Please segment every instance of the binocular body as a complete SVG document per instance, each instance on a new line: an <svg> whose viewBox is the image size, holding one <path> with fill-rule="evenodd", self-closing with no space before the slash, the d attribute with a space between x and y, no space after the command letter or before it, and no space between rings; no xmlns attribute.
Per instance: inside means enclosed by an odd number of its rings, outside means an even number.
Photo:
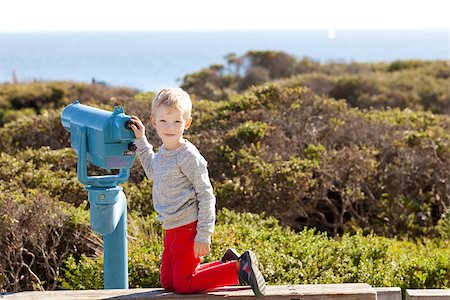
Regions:
<svg viewBox="0 0 450 300"><path fill-rule="evenodd" d="M61 116L61 122L64 128L71 133L70 136L71 145L79 157L82 145L77 133L84 127L86 130L86 158L88 162L94 165L107 170L116 169L131 168L134 162L136 149L133 142L135 138L134 133L129 126L131 117L126 115L122 107L119 108L115 107L112 113L104 110L80 104L77 100L75 102L64 109Z"/></svg>

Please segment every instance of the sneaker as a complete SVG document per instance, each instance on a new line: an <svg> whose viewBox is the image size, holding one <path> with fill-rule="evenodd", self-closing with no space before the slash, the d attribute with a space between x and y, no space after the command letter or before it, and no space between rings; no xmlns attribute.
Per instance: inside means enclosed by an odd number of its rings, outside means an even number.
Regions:
<svg viewBox="0 0 450 300"><path fill-rule="evenodd" d="M223 263L230 261L237 260L239 259L240 255L234 248L228 248L225 253L221 259L220 262Z"/></svg>
<svg viewBox="0 0 450 300"><path fill-rule="evenodd" d="M249 250L244 252L240 258L241 268L239 274L239 281L244 282L250 285L253 291L256 296L264 296L266 291L266 284L265 280L258 267L258 261L254 252Z"/></svg>

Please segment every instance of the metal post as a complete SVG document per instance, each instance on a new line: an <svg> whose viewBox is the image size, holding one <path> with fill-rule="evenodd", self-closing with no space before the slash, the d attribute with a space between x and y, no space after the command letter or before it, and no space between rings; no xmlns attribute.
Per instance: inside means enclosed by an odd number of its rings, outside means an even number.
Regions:
<svg viewBox="0 0 450 300"><path fill-rule="evenodd" d="M127 229L127 208L126 197L120 186L112 187L99 187L87 186L90 205L91 219L91 226L94 231L102 235L104 243L104 289L128 289L128 274Z"/></svg>
<svg viewBox="0 0 450 300"><path fill-rule="evenodd" d="M127 210L125 205L124 211L116 228L111 234L104 236L104 289L128 289L128 266L127 257L128 259L127 250Z"/></svg>

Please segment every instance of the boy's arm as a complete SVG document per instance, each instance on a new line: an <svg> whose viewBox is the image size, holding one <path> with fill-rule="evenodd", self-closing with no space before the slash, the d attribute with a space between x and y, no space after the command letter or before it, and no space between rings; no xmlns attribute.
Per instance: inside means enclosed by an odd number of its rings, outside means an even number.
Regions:
<svg viewBox="0 0 450 300"><path fill-rule="evenodd" d="M136 137L135 142L141 163L146 174L148 178L152 178L153 174L152 169L152 165L155 154L153 150L153 146L150 144L148 142L145 135L145 127L140 119L136 115L132 115L131 119L132 123L130 127L133 131Z"/></svg>
<svg viewBox="0 0 450 300"><path fill-rule="evenodd" d="M137 148L137 153L138 151L140 161L145 173L149 179L152 179L153 174L152 169L153 162L155 155L154 150L153 152L153 147L150 143L149 144L144 134L144 136L135 140L135 144Z"/></svg>
<svg viewBox="0 0 450 300"><path fill-rule="evenodd" d="M198 213L197 234L195 238L195 242L211 243L211 236L214 230L215 218L216 218L215 211L215 207L216 201L208 173L206 160L200 155L198 156L190 154L185 163L180 166L182 171L193 185L198 201Z"/></svg>

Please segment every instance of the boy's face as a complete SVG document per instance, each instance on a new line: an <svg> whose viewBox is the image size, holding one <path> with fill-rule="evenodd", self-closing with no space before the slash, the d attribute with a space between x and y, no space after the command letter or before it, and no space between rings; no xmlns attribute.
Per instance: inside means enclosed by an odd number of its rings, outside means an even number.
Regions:
<svg viewBox="0 0 450 300"><path fill-rule="evenodd" d="M183 111L177 108L168 107L164 106L159 106L156 110L155 114L151 118L151 122L152 126L156 129L158 135L162 140L165 147L170 150L173 150L177 148L182 144L183 140L183 136L184 130L188 129L192 122L192 118L187 116Z"/></svg>

